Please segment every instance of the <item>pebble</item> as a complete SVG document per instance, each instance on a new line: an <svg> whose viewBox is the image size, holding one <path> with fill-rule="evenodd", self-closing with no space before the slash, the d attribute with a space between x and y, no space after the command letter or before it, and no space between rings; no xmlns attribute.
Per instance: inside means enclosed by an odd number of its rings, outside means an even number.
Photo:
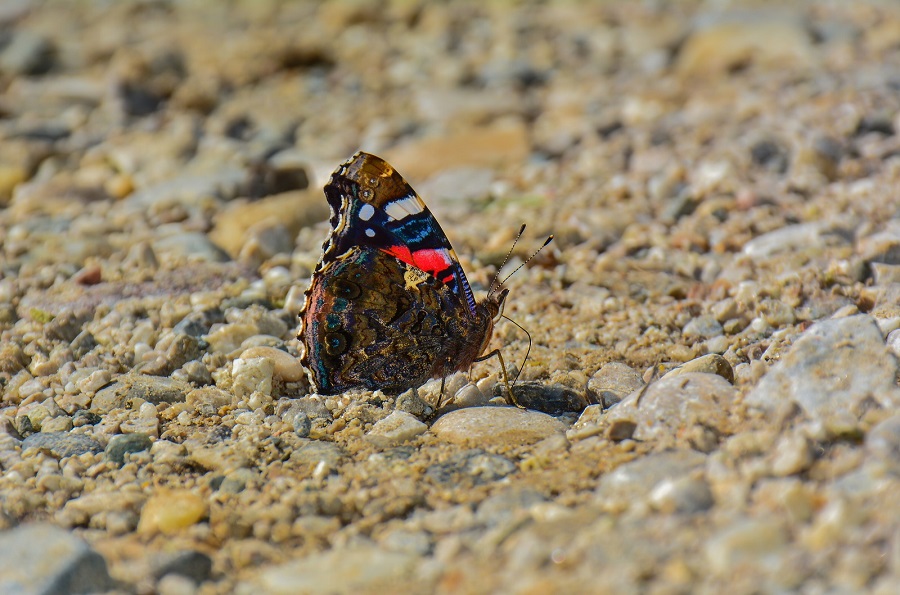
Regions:
<svg viewBox="0 0 900 595"><path fill-rule="evenodd" d="M312 191L292 191L264 198L255 202L236 201L231 203L216 216L214 226L209 235L213 242L223 249L235 259L246 243L248 234L255 227L268 221L274 221L283 226L288 236L292 238L303 228L328 218L327 204L322 200L321 191L317 188Z"/></svg>
<svg viewBox="0 0 900 595"><path fill-rule="evenodd" d="M42 432L30 435L22 441L22 451L33 447L47 453L59 459L89 453L98 453L103 450L102 446L95 440L85 435L68 432Z"/></svg>
<svg viewBox="0 0 900 595"><path fill-rule="evenodd" d="M644 383L640 373L627 365L619 362L610 362L601 367L588 381L588 389L594 396L595 402L601 404L605 409L619 402L632 392L642 387Z"/></svg>
<svg viewBox="0 0 900 595"><path fill-rule="evenodd" d="M393 148L383 156L409 179L426 179L439 172L458 167L493 167L507 163L514 163L523 160L529 145L526 127L517 121L500 125L475 127L438 137L413 140Z"/></svg>
<svg viewBox="0 0 900 595"><path fill-rule="evenodd" d="M104 592L115 588L116 582L109 576L105 560L84 541L68 531L46 523L29 523L0 533L0 592L25 595L38 595L54 593L81 593Z"/></svg>
<svg viewBox="0 0 900 595"><path fill-rule="evenodd" d="M444 462L429 466L425 473L425 477L436 484L451 485L480 485L493 482L503 478L516 471L518 467L509 459L499 455L488 453L480 449L472 449L454 454Z"/></svg>
<svg viewBox="0 0 900 595"><path fill-rule="evenodd" d="M701 315L690 320L683 328L682 333L685 338L710 338L718 336L724 332L722 326L713 315Z"/></svg>
<svg viewBox="0 0 900 595"><path fill-rule="evenodd" d="M273 390L273 379L275 364L272 360L262 357L256 357L248 359L241 358L235 359L232 365L232 390L238 398L245 398L258 391L264 395L271 395Z"/></svg>
<svg viewBox="0 0 900 595"><path fill-rule="evenodd" d="M108 460L112 462L120 465L124 463L125 454L139 452L147 450L151 447L152 443L151 437L146 434L134 433L115 436L109 441L105 450L105 455Z"/></svg>
<svg viewBox="0 0 900 595"><path fill-rule="evenodd" d="M152 248L156 257L163 261L177 262L188 259L195 261L215 263L228 261L230 256L208 239L206 234L199 232L181 232L153 241Z"/></svg>
<svg viewBox="0 0 900 595"><path fill-rule="evenodd" d="M690 440L690 430L696 426L724 430L727 426L727 419L736 397L736 392L729 382L720 376L711 374L688 373L675 376L667 376L649 385L645 391L634 393L610 409L605 418L606 423L629 422L635 424L634 439L639 440L649 440L659 445L672 446L685 440Z"/></svg>
<svg viewBox="0 0 900 595"><path fill-rule="evenodd" d="M217 309L208 309L200 311L192 312L183 318L172 329L175 334L184 334L199 338L208 333L210 328L214 324L224 322L224 317L221 311Z"/></svg>
<svg viewBox="0 0 900 595"><path fill-rule="evenodd" d="M824 247L826 235L835 228L828 224L817 222L791 225L763 234L746 243L743 249L744 254L754 259L765 259L784 252L820 248Z"/></svg>
<svg viewBox="0 0 900 595"><path fill-rule="evenodd" d="M160 489L148 499L141 510L140 519L137 529L138 533L147 534L161 533L167 535L174 535L199 522L207 516L208 512L207 504L201 496L189 490L178 490Z"/></svg>
<svg viewBox="0 0 900 595"><path fill-rule="evenodd" d="M782 18L723 18L718 22L697 30L689 35L678 55L675 67L676 73L686 78L722 75L736 68L750 65L765 69L776 70L784 68L803 71L813 66L816 54L809 35L800 22L782 16Z"/></svg>
<svg viewBox="0 0 900 595"><path fill-rule="evenodd" d="M398 445L413 439L427 431L428 426L409 413L395 410L391 414L375 423L371 430L365 435L365 439L369 442L380 448Z"/></svg>
<svg viewBox="0 0 900 595"><path fill-rule="evenodd" d="M675 450L666 452L647 455L621 465L611 472L601 477L596 490L596 498L606 509L615 510L627 509L651 498L655 488L665 481L670 481L692 476L692 472L701 469L707 460L706 456L695 451L685 450ZM687 510L692 507L701 508L700 490L695 490L696 500L679 504ZM657 501L677 499L677 497L657 494ZM672 486L668 483L668 490L672 491Z"/></svg>
<svg viewBox="0 0 900 595"><path fill-rule="evenodd" d="M446 441L463 444L533 444L553 434L564 432L566 428L564 424L550 416L543 413L508 407L474 407L450 412L440 417L432 426L431 431L439 438Z"/></svg>
<svg viewBox="0 0 900 595"><path fill-rule="evenodd" d="M301 411L295 414L291 422L292 427L296 435L301 438L308 438L312 429L309 417L305 412Z"/></svg>
<svg viewBox="0 0 900 595"><path fill-rule="evenodd" d="M748 519L736 521L709 538L705 545L706 557L712 572L722 575L733 573L738 567L750 567L759 570L769 566L781 556L789 537L780 522L774 519Z"/></svg>
<svg viewBox="0 0 900 595"><path fill-rule="evenodd" d="M16 75L39 75L44 74L52 68L55 61L56 49L51 40L41 35L25 30L18 30L12 29L11 39L7 39L0 53L0 72Z"/></svg>
<svg viewBox="0 0 900 595"><path fill-rule="evenodd" d="M769 412L774 411L785 402L796 402L811 419L837 421L847 414L858 416L867 400L873 399L884 407L892 408L900 405L900 391L894 381L898 362L888 352L879 329L872 318L866 315L857 315L819 322L805 332L747 396L745 403ZM851 375L845 370L854 370Z"/></svg>
<svg viewBox="0 0 900 595"><path fill-rule="evenodd" d="M812 452L809 442L805 437L795 434L781 437L775 446L772 458L772 473L777 476L784 477L800 473L808 469L813 460Z"/></svg>
<svg viewBox="0 0 900 595"><path fill-rule="evenodd" d="M155 376L139 375L126 375L107 387L97 392L91 403L91 411L100 414L106 414L114 409L122 407L132 399L139 399L155 405L162 403L175 403L184 402L186 396L193 388L185 382Z"/></svg>
<svg viewBox="0 0 900 595"><path fill-rule="evenodd" d="M205 553L194 550L185 550L176 552L163 554L154 558L151 562L151 575L158 579L168 576L175 575L189 579L194 585L198 585L210 578L213 564L212 559Z"/></svg>
<svg viewBox="0 0 900 595"><path fill-rule="evenodd" d="M399 411L408 413L418 418L423 418L432 414L435 409L420 397L417 390L414 388L404 392L398 396L395 402L395 409Z"/></svg>
<svg viewBox="0 0 900 595"><path fill-rule="evenodd" d="M452 403L460 408L477 407L482 407L487 406L490 400L481 390L476 384L468 383L455 392Z"/></svg>
<svg viewBox="0 0 900 595"><path fill-rule="evenodd" d="M548 385L540 382L527 381L519 383L512 388L519 405L528 409L538 411L552 415L557 415L569 412L580 413L589 404L583 391L578 391L561 384L556 383Z"/></svg>
<svg viewBox="0 0 900 595"><path fill-rule="evenodd" d="M900 466L900 415L895 414L878 423L870 429L865 438L865 445L867 453L871 456L892 466Z"/></svg>
<svg viewBox="0 0 900 595"><path fill-rule="evenodd" d="M241 355L241 359L248 360L255 358L264 358L271 361L273 365L273 376L285 382L296 382L301 380L306 377L305 371L297 358L282 350L271 347L258 346L245 349Z"/></svg>
<svg viewBox="0 0 900 595"><path fill-rule="evenodd" d="M685 363L666 373L663 378L691 373L698 373L715 374L722 377L730 383L734 384L734 371L730 363L723 356L716 354L708 354Z"/></svg>
<svg viewBox="0 0 900 595"><path fill-rule="evenodd" d="M349 549L338 548L290 561L266 569L252 582L241 586L248 592L262 592L274 595L285 594L327 592L339 595L357 593L361 589L376 591L383 589L391 590L411 577L419 561L418 556L369 546L361 546Z"/></svg>
<svg viewBox="0 0 900 595"><path fill-rule="evenodd" d="M653 508L665 513L692 514L708 510L714 506L714 499L709 485L705 480L691 477L682 477L678 478L668 478L661 481L654 487L650 493L648 501Z"/></svg>
<svg viewBox="0 0 900 595"><path fill-rule="evenodd" d="M290 457L292 464L316 466L323 463L332 469L337 469L345 459L345 453L338 445L328 442L313 441L302 446L293 451Z"/></svg>
<svg viewBox="0 0 900 595"><path fill-rule="evenodd" d="M233 399L232 394L213 386L199 388L192 390L186 395L185 402L191 408L198 411L206 411L207 409L212 413L216 413L223 407L230 405Z"/></svg>

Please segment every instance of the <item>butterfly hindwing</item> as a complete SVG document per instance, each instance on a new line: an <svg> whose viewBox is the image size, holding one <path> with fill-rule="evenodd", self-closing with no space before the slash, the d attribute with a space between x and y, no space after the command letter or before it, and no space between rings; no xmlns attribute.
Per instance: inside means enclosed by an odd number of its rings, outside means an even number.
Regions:
<svg viewBox="0 0 900 595"><path fill-rule="evenodd" d="M446 315L458 302L446 285L429 276L423 275L382 251L359 245L326 265L313 281L303 319L306 354L303 363L310 371L320 394L336 394L355 387L380 389L389 394L396 394L411 386L421 385L441 371L456 357L453 338L467 332L470 322L449 320Z"/></svg>

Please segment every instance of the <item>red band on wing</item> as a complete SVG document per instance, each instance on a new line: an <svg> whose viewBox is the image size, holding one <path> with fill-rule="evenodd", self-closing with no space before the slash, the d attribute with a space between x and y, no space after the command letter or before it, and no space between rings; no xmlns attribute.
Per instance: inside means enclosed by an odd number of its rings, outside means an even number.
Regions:
<svg viewBox="0 0 900 595"><path fill-rule="evenodd" d="M399 245L388 247L385 251L401 261L412 265L436 277L439 272L443 271L453 264L448 252L443 249L421 249L412 253L407 246Z"/></svg>

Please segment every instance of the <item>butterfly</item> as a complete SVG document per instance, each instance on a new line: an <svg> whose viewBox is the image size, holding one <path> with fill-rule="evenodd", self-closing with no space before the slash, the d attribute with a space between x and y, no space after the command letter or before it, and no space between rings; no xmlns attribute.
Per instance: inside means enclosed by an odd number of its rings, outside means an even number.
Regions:
<svg viewBox="0 0 900 595"><path fill-rule="evenodd" d="M496 320L501 316L508 289L490 290L486 297L477 302L457 256L439 224L418 194L390 164L373 154L358 152L336 169L324 189L331 211L331 231L323 245L322 255L314 271L300 315L301 329L298 336L304 347L301 362L318 394L331 395L360 387L393 395L460 371L468 371L472 364L497 354L510 399L515 402L498 349L486 354Z"/></svg>

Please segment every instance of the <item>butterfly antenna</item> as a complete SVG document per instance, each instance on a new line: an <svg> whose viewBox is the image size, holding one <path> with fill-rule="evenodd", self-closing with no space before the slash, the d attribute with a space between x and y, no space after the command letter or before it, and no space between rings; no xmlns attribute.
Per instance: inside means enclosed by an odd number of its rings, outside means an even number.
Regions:
<svg viewBox="0 0 900 595"><path fill-rule="evenodd" d="M523 234L527 224L523 223L509 250L491 282L489 287L488 296L492 295L496 289L502 286L502 281L498 286L497 281L502 269L508 261L517 243Z"/></svg>
<svg viewBox="0 0 900 595"><path fill-rule="evenodd" d="M512 323L524 332L528 338L528 347L525 356L523 360L522 365L518 370L516 375L513 381L512 385L515 386L521 372L527 362L532 346L532 338L529 332L521 325L514 320L504 315L501 317Z"/></svg>
<svg viewBox="0 0 900 595"><path fill-rule="evenodd" d="M528 258L502 280L499 284L500 287L519 270L529 263L536 255L554 239L554 235L550 235L545 241L543 245L539 248ZM499 269L498 272L499 275Z"/></svg>

